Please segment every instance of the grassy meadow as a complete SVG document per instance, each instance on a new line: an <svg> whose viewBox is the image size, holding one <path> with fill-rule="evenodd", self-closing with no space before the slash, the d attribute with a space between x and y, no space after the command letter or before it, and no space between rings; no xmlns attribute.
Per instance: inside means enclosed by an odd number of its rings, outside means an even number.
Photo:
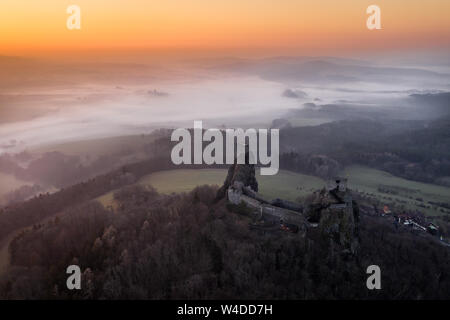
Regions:
<svg viewBox="0 0 450 320"><path fill-rule="evenodd" d="M179 170L170 170L157 172L143 177L137 184L145 186L151 185L159 192L164 194L188 192L200 185L222 185L226 177L227 173L227 169L181 169ZM281 198L296 201L299 197L303 197L324 186L326 181L316 177L282 170L275 176L263 176L259 175L259 170L257 170L257 177L260 194L267 199ZM113 205L113 191L102 196L97 199L104 205Z"/></svg>
<svg viewBox="0 0 450 320"><path fill-rule="evenodd" d="M442 215L443 213L439 208L428 203L429 201L434 202L439 202L450 203L450 188L436 185L413 181L394 176L386 172L361 166L351 166L346 168L341 172L341 176L348 178L348 185L352 190L363 192L369 195L387 203L395 203L398 205L403 205L409 209L416 209L430 215Z"/></svg>
<svg viewBox="0 0 450 320"><path fill-rule="evenodd" d="M450 188L412 181L397 177L385 172L360 166L349 166L342 171L340 175L349 178L348 187L356 191L362 192L371 197L379 199L382 203L402 205L409 209L421 211L429 215L443 215L441 208L431 205L427 201L450 203ZM187 192L200 185L222 185L227 173L227 169L181 169L179 170L170 170L157 172L143 177L137 184L145 186L152 185L158 192L166 194L183 192ZM276 176L261 176L257 169L257 176L260 194L267 199L281 198L293 201L299 200L316 190L325 186L326 182L318 177L281 170ZM104 205L111 205L113 201L113 191L98 198Z"/></svg>
<svg viewBox="0 0 450 320"><path fill-rule="evenodd" d="M202 169L198 170L192 169L184 169L182 170L171 170L158 172L147 176L141 179L139 183L143 185L151 185L157 189L160 193L185 192L192 190L197 186L206 184L213 185L222 185L226 177L227 169ZM322 179L312 176L281 170L277 175L271 176L261 176L257 169L257 178L261 195L268 199L279 198L283 198L294 201L300 196L305 196L314 190L322 187L326 184Z"/></svg>

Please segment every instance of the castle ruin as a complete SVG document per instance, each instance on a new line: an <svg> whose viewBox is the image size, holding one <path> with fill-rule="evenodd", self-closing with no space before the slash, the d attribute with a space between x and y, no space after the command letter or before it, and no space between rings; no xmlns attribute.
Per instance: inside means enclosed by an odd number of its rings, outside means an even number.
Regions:
<svg viewBox="0 0 450 320"><path fill-rule="evenodd" d="M258 192L258 183L256 179L254 165L248 164L235 164L230 167L224 184L219 190L217 194L218 199L226 198L231 205L244 205L252 210L254 220L280 226L279 229L295 232L299 230L305 231L309 228L316 228L325 237L330 238L342 252L355 255L359 244L358 232L359 212L357 204L352 199L351 193L347 187L347 179L338 177L331 180L327 187L311 195L304 205L281 199L269 200L264 199ZM252 227L256 228L258 224L254 223Z"/></svg>

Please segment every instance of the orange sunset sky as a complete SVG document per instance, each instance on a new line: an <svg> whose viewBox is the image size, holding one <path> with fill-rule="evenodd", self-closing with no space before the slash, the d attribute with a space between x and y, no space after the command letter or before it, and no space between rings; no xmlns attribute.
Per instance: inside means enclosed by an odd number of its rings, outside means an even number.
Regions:
<svg viewBox="0 0 450 320"><path fill-rule="evenodd" d="M230 48L278 48L306 50L310 53L325 53L350 50L381 50L412 48L448 48L450 44L450 0L317 0L311 1L293 0L71 0L0 0L0 55L26 55L60 51L117 48L121 49L142 48L192 48L207 49ZM369 31L366 27L366 8L372 4L380 5L382 30ZM71 3L81 7L81 30L70 31L66 27L67 14L66 9Z"/></svg>

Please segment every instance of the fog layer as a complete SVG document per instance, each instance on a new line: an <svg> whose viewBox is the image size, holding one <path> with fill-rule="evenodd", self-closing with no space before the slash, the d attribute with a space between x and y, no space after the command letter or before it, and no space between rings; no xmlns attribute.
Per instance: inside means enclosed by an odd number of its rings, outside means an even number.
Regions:
<svg viewBox="0 0 450 320"><path fill-rule="evenodd" d="M3 85L0 91L0 153L17 151L39 145L65 141L148 132L158 127L192 126L193 120L203 120L206 126L219 126L268 127L273 119L285 116L289 110L311 107L318 108L324 105L354 105L360 108L398 108L407 116L412 94L436 93L450 91L450 75L425 66L412 68L389 67L364 61L334 58L286 58L264 59L235 59L193 60L162 65L117 63L93 64L55 64L23 59L0 58L0 63L5 67L0 75L0 81Z"/></svg>

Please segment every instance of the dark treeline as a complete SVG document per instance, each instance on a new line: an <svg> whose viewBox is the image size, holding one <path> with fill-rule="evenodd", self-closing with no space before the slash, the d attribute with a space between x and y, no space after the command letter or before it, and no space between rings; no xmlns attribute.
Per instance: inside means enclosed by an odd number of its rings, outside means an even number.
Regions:
<svg viewBox="0 0 450 320"><path fill-rule="evenodd" d="M41 190L56 189L68 187L81 182L86 181L101 174L105 174L124 165L138 162L157 157L170 156L170 150L161 151L162 140L168 139L169 129L158 129L147 135L134 136L134 140L128 136L129 144L118 144L105 149L102 153L92 155L88 152L89 148L77 155L73 155L58 151L46 152L42 153L25 151L17 154L4 154L0 156L0 172L13 175L18 179L34 183L33 187L22 187L6 195L7 204L25 201ZM123 137L110 138L118 140Z"/></svg>
<svg viewBox="0 0 450 320"><path fill-rule="evenodd" d="M58 152L47 152L35 158L26 151L16 155L2 155L0 158L0 172L11 174L22 180L36 182L43 186L52 186L59 188L69 186L105 172L110 171L120 162L123 155L104 155L92 161L88 164L84 164L80 156L68 155ZM21 161L29 161L29 163L25 168L18 164Z"/></svg>
<svg viewBox="0 0 450 320"><path fill-rule="evenodd" d="M397 176L412 180L445 185L450 185L449 179L450 175L450 117L445 117L439 120L387 120L382 122L375 120L346 120L327 123L317 126L295 127L287 127L280 129L280 168L322 177L327 179L335 175L346 166L358 164L385 171ZM156 140L155 144L162 153L169 154L175 143L170 141L170 136L168 132L166 137L162 137ZM210 142L203 142L204 147Z"/></svg>
<svg viewBox="0 0 450 320"><path fill-rule="evenodd" d="M336 173L345 166L359 164L386 171L394 175L413 180L450 186L450 118L445 117L439 120L392 120L388 121L366 120L353 120L337 121L316 126L304 127L287 127L280 130L280 168L328 178ZM50 152L30 161L25 169L16 163L26 161L31 156L25 153L14 156L5 155L0 158L0 171L14 175L20 179L32 181L36 184L35 188L45 188L51 186L58 188L70 186L107 172L127 163L139 161L138 154L147 158L164 156L168 158L175 143L170 141L170 130L160 130L151 136L154 140L141 148L118 151L113 154L101 156L85 165L78 156L71 156L56 152ZM7 197L10 202L20 202L34 192L30 188L13 192ZM209 143L204 142L204 147Z"/></svg>
<svg viewBox="0 0 450 320"><path fill-rule="evenodd" d="M128 165L108 173L61 190L52 194L41 194L27 201L13 205L0 209L0 240L14 230L31 225L41 220L59 212L69 207L102 195L110 191L135 182L142 176L153 172L172 168L173 166L168 158L156 158L145 161Z"/></svg>
<svg viewBox="0 0 450 320"><path fill-rule="evenodd" d="M282 148L280 165L287 169L323 176L323 172L331 172L352 164L359 164L386 171L394 175L408 179L438 184L449 185L449 181L444 178L450 176L450 117L439 120L429 121L417 121L393 120L388 123L369 120L339 121L312 127L288 128L280 130L280 144Z"/></svg>
<svg viewBox="0 0 450 320"><path fill-rule="evenodd" d="M322 237L312 228L303 238L300 234L279 232L264 234L247 229L250 218L241 214L230 212L224 202L213 203L217 190L211 187L199 187L190 193L167 196L160 195L150 188L129 186L114 194L118 205L115 212L106 211L99 203L92 202L71 208L62 217L21 233L11 244L12 266L0 281L0 298L21 299L254 299L446 299L450 290L450 257L448 249L426 238L415 236L408 232L399 232L379 218L362 215L360 228L361 244L357 258L349 260L334 252L329 240ZM71 264L78 264L82 270L82 290L69 291L66 287L66 267ZM374 263L382 269L382 290L371 291L366 288L366 268Z"/></svg>
<svg viewBox="0 0 450 320"><path fill-rule="evenodd" d="M212 168L221 168L225 166L219 165L208 166L206 165L174 165L169 157L163 153L161 157L157 157L142 161L125 165L120 168L88 180L60 190L51 194L47 193L38 195L29 200L11 205L0 209L0 240L16 229L29 226L74 205L93 199L118 188L134 183L144 176L162 170L190 168L188 169Z"/></svg>

